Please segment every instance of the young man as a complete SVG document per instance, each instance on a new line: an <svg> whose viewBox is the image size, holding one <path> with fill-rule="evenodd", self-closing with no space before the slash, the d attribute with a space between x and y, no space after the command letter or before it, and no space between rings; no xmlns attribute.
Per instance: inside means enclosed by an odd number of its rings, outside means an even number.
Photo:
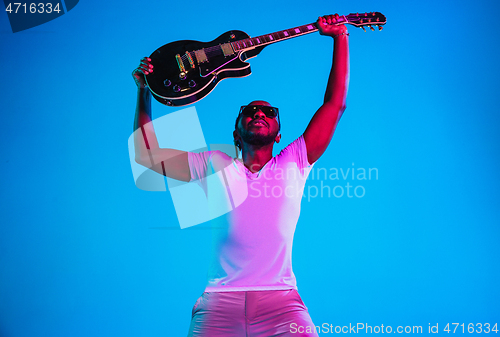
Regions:
<svg viewBox="0 0 500 337"><path fill-rule="evenodd" d="M189 336L317 336L307 309L297 292L296 281L292 270L291 259L293 236L300 212L300 205L305 182L312 166L325 151L332 137L337 124L344 110L348 83L349 54L347 29L336 14L319 18L317 23L321 34L334 38L333 62L327 86L323 105L317 110L303 134L273 158L273 145L281 140L279 110L264 101L254 101L240 109L233 134L235 145L242 151L242 159L232 158L219 151L191 153L170 149L159 148L151 121L151 95L145 86L144 76L154 71L149 59L143 58L140 65L133 73L138 89L138 98L134 130L142 129L135 135L136 161L168 177L184 181L197 181L207 194L209 170L224 171L223 183L234 200L244 192L245 196L233 210L214 219L214 241L207 288L194 305Z"/></svg>

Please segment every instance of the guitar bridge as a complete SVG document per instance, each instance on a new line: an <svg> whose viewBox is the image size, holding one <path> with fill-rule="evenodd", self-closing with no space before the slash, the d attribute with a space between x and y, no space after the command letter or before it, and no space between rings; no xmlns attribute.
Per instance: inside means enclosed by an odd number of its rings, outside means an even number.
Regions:
<svg viewBox="0 0 500 337"><path fill-rule="evenodd" d="M196 68L195 67L195 65L191 56L190 52L187 51L186 54L186 56L192 69Z"/></svg>

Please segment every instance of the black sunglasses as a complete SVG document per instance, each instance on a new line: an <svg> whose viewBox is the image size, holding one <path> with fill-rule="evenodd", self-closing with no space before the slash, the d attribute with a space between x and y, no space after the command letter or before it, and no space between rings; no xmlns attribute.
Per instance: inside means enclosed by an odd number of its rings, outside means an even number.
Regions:
<svg viewBox="0 0 500 337"><path fill-rule="evenodd" d="M240 114L242 114L245 116L250 117L254 115L258 110L262 111L266 116L270 118L274 118L279 116L279 112L278 108L274 107L267 106L261 105L249 105L247 106L241 106L240 110Z"/></svg>

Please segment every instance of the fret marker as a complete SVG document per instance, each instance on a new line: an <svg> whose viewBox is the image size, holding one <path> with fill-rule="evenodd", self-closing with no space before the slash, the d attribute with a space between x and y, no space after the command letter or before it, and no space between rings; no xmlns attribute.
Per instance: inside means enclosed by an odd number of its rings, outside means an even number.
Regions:
<svg viewBox="0 0 500 337"><path fill-rule="evenodd" d="M308 25L307 28L308 30L312 30L313 28L313 26L312 25Z"/></svg>
<svg viewBox="0 0 500 337"><path fill-rule="evenodd" d="M296 34L300 33L300 30L298 28L295 28L295 33L298 33Z"/></svg>
<svg viewBox="0 0 500 337"><path fill-rule="evenodd" d="M273 40L273 39L272 35L268 35L271 41Z"/></svg>
<svg viewBox="0 0 500 337"><path fill-rule="evenodd" d="M284 31L284 36L288 36L289 35L287 31Z"/></svg>
<svg viewBox="0 0 500 337"><path fill-rule="evenodd" d="M257 37L257 42L260 44L261 43L259 39Z"/></svg>

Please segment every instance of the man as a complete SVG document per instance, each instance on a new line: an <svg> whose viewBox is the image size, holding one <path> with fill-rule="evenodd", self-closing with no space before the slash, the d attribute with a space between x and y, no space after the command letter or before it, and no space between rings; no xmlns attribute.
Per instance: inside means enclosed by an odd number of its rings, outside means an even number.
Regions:
<svg viewBox="0 0 500 337"><path fill-rule="evenodd" d="M244 200L231 211L215 219L212 261L210 265L208 285L193 308L189 336L318 336L307 309L297 292L296 282L291 265L291 253L293 236L300 212L300 205L305 182L312 166L326 150L345 107L348 79L349 58L347 29L336 14L318 18L317 24L321 34L334 38L333 62L323 104L313 116L303 135L273 157L273 145L281 140L279 110L264 101L254 101L240 109L233 134L235 144L242 151L242 158L232 158L219 151L210 151L197 154L170 149L159 148L151 121L151 95L145 86L144 76L154 71L149 58L141 59L141 65L132 73L139 89L134 130L142 129L135 133L136 161L168 177L187 182L196 181L207 193L209 170L224 171L228 193L232 193L233 200L238 197L243 189L247 193Z"/></svg>

